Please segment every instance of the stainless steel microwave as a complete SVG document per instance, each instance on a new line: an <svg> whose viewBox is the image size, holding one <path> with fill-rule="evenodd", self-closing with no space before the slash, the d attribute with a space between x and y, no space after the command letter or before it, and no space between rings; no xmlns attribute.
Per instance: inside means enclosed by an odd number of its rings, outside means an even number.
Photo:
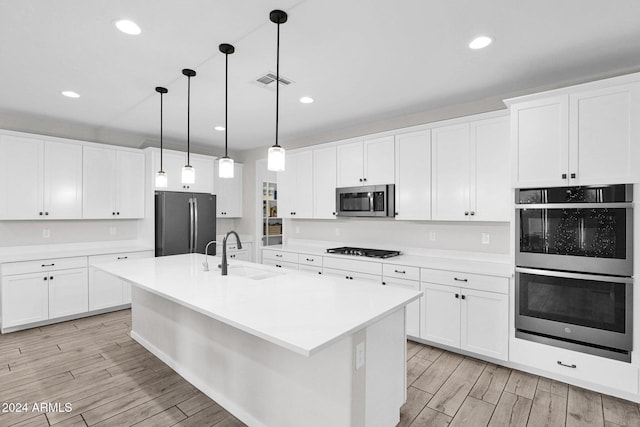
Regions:
<svg viewBox="0 0 640 427"><path fill-rule="evenodd" d="M361 217L395 217L395 185L391 184L389 185L364 186L336 188L336 207L338 216Z"/></svg>

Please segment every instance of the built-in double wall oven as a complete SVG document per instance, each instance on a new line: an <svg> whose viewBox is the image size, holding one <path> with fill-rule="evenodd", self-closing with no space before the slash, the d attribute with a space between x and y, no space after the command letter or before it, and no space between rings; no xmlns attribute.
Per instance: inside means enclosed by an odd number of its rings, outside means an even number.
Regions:
<svg viewBox="0 0 640 427"><path fill-rule="evenodd" d="M633 220L632 185L611 185L607 186L572 187L516 190L516 285L515 324L517 337L629 362L632 347L633 291Z"/></svg>

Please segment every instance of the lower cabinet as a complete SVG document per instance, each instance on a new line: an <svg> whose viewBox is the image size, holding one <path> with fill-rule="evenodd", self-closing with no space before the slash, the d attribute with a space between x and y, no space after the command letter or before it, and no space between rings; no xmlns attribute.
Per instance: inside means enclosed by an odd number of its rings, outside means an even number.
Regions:
<svg viewBox="0 0 640 427"><path fill-rule="evenodd" d="M341 270L333 268L328 268L324 267L323 270L323 274L332 277L341 278L347 280L360 280L369 281L378 285L381 283L382 279L380 275L378 275L351 270Z"/></svg>
<svg viewBox="0 0 640 427"><path fill-rule="evenodd" d="M503 360L508 360L508 314L509 310L508 289L508 280L504 278L495 278L496 284L504 283L504 293L473 289L469 287L445 285L429 282L429 273L423 273L421 284L423 292L421 311L422 318L421 333L420 337L426 340ZM466 286L473 285L475 278L486 280L491 276L467 275L476 277L470 278L465 278L463 273L457 273L451 272L452 279L458 281Z"/></svg>
<svg viewBox="0 0 640 427"><path fill-rule="evenodd" d="M406 335L413 337L420 337L420 321L421 301L417 300L406 306ZM420 285L418 281L407 280L405 279L389 278L385 276L382 283L387 286L396 287L420 291Z"/></svg>
<svg viewBox="0 0 640 427"><path fill-rule="evenodd" d="M86 312L88 311L88 291L87 268L76 268L78 269L63 270L52 272L48 278L49 286L48 295L49 315L49 319L51 319Z"/></svg>
<svg viewBox="0 0 640 427"><path fill-rule="evenodd" d="M247 261L251 261L251 252L252 244L249 242L245 243L242 243L242 249L238 248L236 243L230 244L227 245L227 253L228 261L233 259L238 260ZM216 256L222 256L222 243L216 243Z"/></svg>
<svg viewBox="0 0 640 427"><path fill-rule="evenodd" d="M41 273L32 273L9 276L2 277L2 323L3 333L6 328L47 320L49 318L48 283L45 276Z"/></svg>

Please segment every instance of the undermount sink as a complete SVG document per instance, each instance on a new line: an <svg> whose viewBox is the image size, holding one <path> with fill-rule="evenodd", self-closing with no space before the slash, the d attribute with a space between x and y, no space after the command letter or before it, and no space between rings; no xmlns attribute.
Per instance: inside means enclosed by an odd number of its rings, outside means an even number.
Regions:
<svg viewBox="0 0 640 427"><path fill-rule="evenodd" d="M239 266L229 265L228 270L228 276L236 276L243 277L254 280L261 280L277 276L283 274L283 273L245 266Z"/></svg>

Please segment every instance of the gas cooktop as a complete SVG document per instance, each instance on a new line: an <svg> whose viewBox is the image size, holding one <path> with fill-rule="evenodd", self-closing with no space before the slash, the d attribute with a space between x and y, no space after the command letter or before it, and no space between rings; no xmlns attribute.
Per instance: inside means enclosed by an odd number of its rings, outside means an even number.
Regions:
<svg viewBox="0 0 640 427"><path fill-rule="evenodd" d="M363 256L377 258L387 258L395 256L400 255L400 251L385 250L373 249L362 248L348 247L340 247L336 248L331 248L326 250L327 253L341 254L348 255Z"/></svg>

